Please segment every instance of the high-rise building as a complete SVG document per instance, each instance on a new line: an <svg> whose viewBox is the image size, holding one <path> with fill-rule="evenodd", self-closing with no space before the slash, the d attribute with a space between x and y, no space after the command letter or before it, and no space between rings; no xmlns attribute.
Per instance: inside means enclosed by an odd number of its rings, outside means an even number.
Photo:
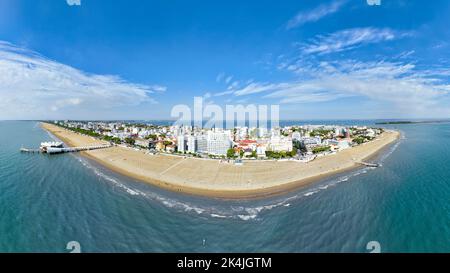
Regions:
<svg viewBox="0 0 450 273"><path fill-rule="evenodd" d="M197 151L200 153L208 153L208 143L207 136L205 135L199 135L197 138Z"/></svg>
<svg viewBox="0 0 450 273"><path fill-rule="evenodd" d="M187 140L188 152L192 153L196 153L198 148L197 147L197 140L195 136L191 135L189 135Z"/></svg>
<svg viewBox="0 0 450 273"><path fill-rule="evenodd" d="M184 153L187 150L185 149L186 143L184 135L180 134L177 138L177 151L180 152Z"/></svg>
<svg viewBox="0 0 450 273"><path fill-rule="evenodd" d="M229 130L221 131L217 131L213 130L215 131L208 131L207 140L207 151L209 154L220 155L226 155L228 150L231 146L231 133Z"/></svg>

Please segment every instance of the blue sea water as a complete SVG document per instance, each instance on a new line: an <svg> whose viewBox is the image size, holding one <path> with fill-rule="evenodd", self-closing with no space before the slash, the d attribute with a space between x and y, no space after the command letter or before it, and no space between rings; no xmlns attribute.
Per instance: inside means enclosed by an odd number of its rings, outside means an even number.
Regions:
<svg viewBox="0 0 450 273"><path fill-rule="evenodd" d="M450 124L415 124L390 126L403 132L403 138L376 158L384 165L378 169L364 168L336 176L295 192L263 200L229 201L182 195L162 190L116 174L76 154L67 154L51 156L38 154L20 154L20 146L37 147L41 141L50 140L51 136L40 128L37 122L2 121L0 125L0 252L68 252L65 247L70 240L80 242L82 252L367 252L366 246L369 241L379 241L382 252L450 252Z"/></svg>

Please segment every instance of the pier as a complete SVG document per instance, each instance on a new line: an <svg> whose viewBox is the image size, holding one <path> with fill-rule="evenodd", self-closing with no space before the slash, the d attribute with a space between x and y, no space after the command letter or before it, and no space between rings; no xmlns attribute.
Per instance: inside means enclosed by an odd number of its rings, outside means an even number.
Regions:
<svg viewBox="0 0 450 273"><path fill-rule="evenodd" d="M23 146L20 150L20 152L25 153L39 153L42 151L38 149L33 149L23 148Z"/></svg>
<svg viewBox="0 0 450 273"><path fill-rule="evenodd" d="M92 150L108 148L112 146L113 145L107 144L103 145L84 146L76 147L53 147L41 146L41 149L30 149L21 147L20 152L25 153L38 153L57 154L61 153L78 152L87 151Z"/></svg>
<svg viewBox="0 0 450 273"><path fill-rule="evenodd" d="M373 167L376 168L381 166L381 164L377 163L371 163L360 161L358 161L355 163L369 167Z"/></svg>
<svg viewBox="0 0 450 273"><path fill-rule="evenodd" d="M109 145L103 145L85 146L77 147L59 148L47 147L46 152L46 153L51 154L63 153L76 152L87 151L91 150L102 149L111 147L111 145L107 144Z"/></svg>

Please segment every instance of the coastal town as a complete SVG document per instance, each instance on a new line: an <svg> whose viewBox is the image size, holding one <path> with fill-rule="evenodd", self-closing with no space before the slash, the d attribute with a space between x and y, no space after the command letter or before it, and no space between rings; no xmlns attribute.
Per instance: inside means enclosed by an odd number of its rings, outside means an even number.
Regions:
<svg viewBox="0 0 450 273"><path fill-rule="evenodd" d="M304 162L308 162L322 156L335 153L371 141L384 132L383 128L373 128L364 126L313 125L287 126L274 128L238 127L231 129L212 128L208 129L189 126L165 125L155 125L144 123L116 122L52 121L53 124L75 132L103 140L115 145L130 147L137 149L145 150L150 154L164 154L179 155L185 157L207 158L225 160L235 160L236 164L242 163L241 159L254 160L296 160Z"/></svg>

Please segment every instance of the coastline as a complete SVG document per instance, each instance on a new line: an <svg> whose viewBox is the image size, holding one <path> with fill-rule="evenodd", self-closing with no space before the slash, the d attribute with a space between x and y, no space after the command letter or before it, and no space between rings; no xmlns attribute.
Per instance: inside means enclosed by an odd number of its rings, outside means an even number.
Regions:
<svg viewBox="0 0 450 273"><path fill-rule="evenodd" d="M275 161L245 162L243 166L238 166L228 163L222 163L217 160L209 160L161 155L149 155L131 148L114 147L98 150L81 152L82 155L120 174L172 191L189 194L219 198L234 199L246 199L266 197L285 193L314 183L328 177L355 169L359 167L358 161L363 161L376 155L399 138L400 133L396 131L387 131L375 140L334 154L318 158L311 162L305 163L290 161ZM54 125L46 123L41 123L41 127L54 135L69 146L75 146L103 144L107 142L87 136L78 134Z"/></svg>

